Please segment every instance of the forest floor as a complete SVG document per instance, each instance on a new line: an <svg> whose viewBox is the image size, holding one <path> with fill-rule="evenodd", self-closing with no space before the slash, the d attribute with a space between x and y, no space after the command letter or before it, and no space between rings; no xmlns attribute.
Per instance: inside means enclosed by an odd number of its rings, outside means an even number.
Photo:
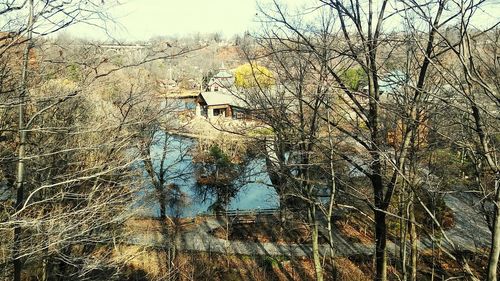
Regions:
<svg viewBox="0 0 500 281"><path fill-rule="evenodd" d="M218 218L214 216L199 217L195 219L184 219L180 221L176 236L173 227L154 219L135 220L129 224L129 243L135 245L161 247L174 240L178 249L187 251L208 252L231 254L272 256L292 256L301 257L311 255L311 243L310 236L305 225L298 223L288 223L285 229L281 229L277 215L267 215L245 222L229 223L223 218ZM453 212L454 220L454 226L443 232L446 236L438 240L448 251L458 251L481 252L488 247L489 231L484 220L480 214L477 200L473 197L456 193L446 195L444 199ZM373 235L370 230L369 224L356 217L348 220L344 219L336 220L332 229L333 244L335 249L335 255L344 257L364 255L369 256L373 254ZM328 234L327 229L321 229L320 242L320 251L324 254L328 254L330 246L326 243ZM419 244L421 249L430 249L432 245L431 240L427 238L422 238ZM394 243L389 240L388 247L388 252L397 255L400 248Z"/></svg>
<svg viewBox="0 0 500 281"><path fill-rule="evenodd" d="M174 231L171 227L169 230L161 231L160 222L156 220L151 220L149 228L143 228L131 231L128 240L130 244L141 246L146 246L161 247L168 244L168 242L174 240L178 249L185 251L191 251L230 254L247 255L307 257L311 255L311 243L289 243L293 241L251 241L248 239L224 239L224 230L228 228L225 219L214 217L205 217L192 223L188 223L179 230L177 235L173 235ZM334 244L336 249L335 256L371 255L373 252L373 246L360 243L354 243L344 236L339 232L333 232ZM275 223L277 219L275 216L267 216L261 218L261 224L256 226L255 223L247 224L239 224L240 229L244 227L255 229L257 226L270 228L261 228L261 233L267 235L260 235L265 237L269 234L275 232ZM320 244L320 252L325 255L329 253L330 246L326 243Z"/></svg>
<svg viewBox="0 0 500 281"><path fill-rule="evenodd" d="M128 225L129 234L129 245L119 245L116 256L127 256L132 267L146 274L149 278L136 280L159 280L168 275L166 264L168 264L165 248L173 239L179 251L175 262L180 276L179 280L200 280L210 276L210 280L314 280L314 269L310 256L311 252L310 235L305 227L299 223L288 222L288 228L281 230L276 226L280 225L276 215L266 215L258 218L238 220L229 225L226 219L213 216L180 219L177 223L177 235L173 235L174 231L173 224L156 219L146 218L131 220ZM372 258L373 254L373 238L366 224L360 223L358 218L354 216L349 218L341 217L334 220L333 235L335 251L334 266L326 259L325 268L326 280L371 280L373 276ZM477 253L469 257L472 269L481 276L485 259L481 250L488 239L487 228L478 211L477 203L473 197L450 194L445 197L446 204L454 211L455 224L444 232L458 249L466 250L474 248ZM453 278L462 274L461 265L450 259L441 251L433 252L429 241L423 239L420 244L419 267L419 280L431 280L432 275L442 278ZM389 258L389 280L398 280L397 270L399 249L396 244L389 242L388 248ZM329 255L329 245L325 243L325 234L323 229L320 250L324 255ZM475 232L474 237L464 236L464 231L468 233Z"/></svg>

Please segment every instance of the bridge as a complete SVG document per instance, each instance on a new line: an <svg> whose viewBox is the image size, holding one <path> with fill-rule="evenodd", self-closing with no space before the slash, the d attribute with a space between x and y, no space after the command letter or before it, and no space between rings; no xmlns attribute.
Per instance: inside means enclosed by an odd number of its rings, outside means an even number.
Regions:
<svg viewBox="0 0 500 281"><path fill-rule="evenodd" d="M273 215L279 212L279 208L266 208L264 209L259 208L255 209L247 209L243 210L235 209L222 211L214 212L216 213L208 212L200 213L199 216L209 217L212 216L226 216L230 217L239 216L247 216L268 215Z"/></svg>
<svg viewBox="0 0 500 281"><path fill-rule="evenodd" d="M228 221L232 224L249 223L255 223L258 219L259 216L265 216L274 215L279 212L279 208L270 208L262 209L257 209L238 210L240 209L220 211L213 213L205 213L199 214L199 216L208 217L226 217Z"/></svg>

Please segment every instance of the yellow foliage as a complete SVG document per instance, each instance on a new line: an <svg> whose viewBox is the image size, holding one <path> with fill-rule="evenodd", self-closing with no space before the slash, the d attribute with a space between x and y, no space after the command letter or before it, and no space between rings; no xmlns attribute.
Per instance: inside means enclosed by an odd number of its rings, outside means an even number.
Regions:
<svg viewBox="0 0 500 281"><path fill-rule="evenodd" d="M235 83L237 87L244 88L251 88L256 87L267 88L275 84L275 80L271 71L266 68L266 67L255 64L246 63L238 67L235 71Z"/></svg>

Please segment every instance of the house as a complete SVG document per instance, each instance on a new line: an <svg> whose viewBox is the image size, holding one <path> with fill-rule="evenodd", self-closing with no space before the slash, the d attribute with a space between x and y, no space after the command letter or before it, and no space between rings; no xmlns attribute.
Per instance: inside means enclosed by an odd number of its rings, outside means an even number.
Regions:
<svg viewBox="0 0 500 281"><path fill-rule="evenodd" d="M216 75L215 75L209 80L208 85L209 92L220 92L218 91L229 93L233 91L234 89L234 85L235 79L233 75L231 73L224 69L224 65L222 67Z"/></svg>
<svg viewBox="0 0 500 281"><path fill-rule="evenodd" d="M236 119L240 119L247 115L248 110L244 102L235 95L236 89L234 85L235 79L233 75L222 66L218 73L211 78L208 83L208 91L200 93L196 99L196 116L208 118L219 117L224 117Z"/></svg>
<svg viewBox="0 0 500 281"><path fill-rule="evenodd" d="M196 100L196 116L208 118L219 117L226 117L236 119L240 119L244 118L247 114L247 110L243 101L239 99L235 96L230 93L223 91L217 91L213 92L204 92L199 94Z"/></svg>

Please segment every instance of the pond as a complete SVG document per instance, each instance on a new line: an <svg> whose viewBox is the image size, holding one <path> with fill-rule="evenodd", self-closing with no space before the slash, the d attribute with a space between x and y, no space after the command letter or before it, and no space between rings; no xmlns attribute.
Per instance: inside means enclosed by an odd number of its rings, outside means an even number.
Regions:
<svg viewBox="0 0 500 281"><path fill-rule="evenodd" d="M165 143L167 148L165 160L163 166L167 173L167 183L177 185L179 192L169 197L182 197L182 199L168 204L167 213L172 216L191 217L203 213L211 212L217 200L216 196L207 190L207 186L197 184L196 164L193 162L192 153L196 145L196 141L192 139L158 132L156 136L155 144L150 152L156 170L160 167ZM226 209L235 210L240 210L278 208L279 201L275 190L271 187L269 177L266 171L265 160L261 158L249 159L245 164L238 167L241 172L232 182L232 186L236 189L235 195L229 199ZM143 215L154 216L159 216L160 209L154 188L149 183L144 191L139 192L144 206Z"/></svg>

